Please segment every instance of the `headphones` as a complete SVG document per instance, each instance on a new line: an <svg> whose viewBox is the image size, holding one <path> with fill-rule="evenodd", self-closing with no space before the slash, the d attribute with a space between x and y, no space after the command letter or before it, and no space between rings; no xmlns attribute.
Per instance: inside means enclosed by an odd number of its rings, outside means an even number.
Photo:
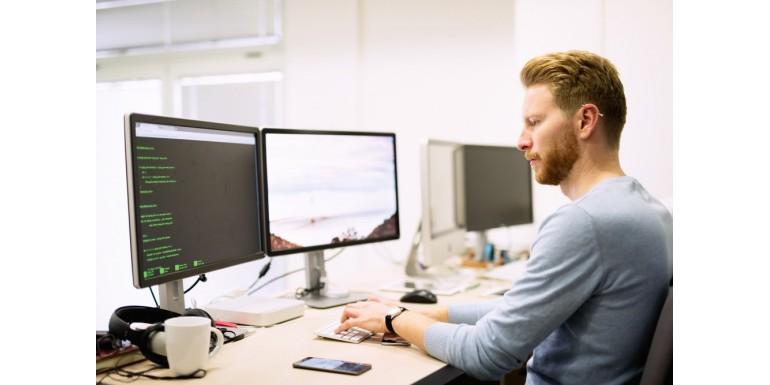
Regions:
<svg viewBox="0 0 770 385"><path fill-rule="evenodd" d="M124 306L115 310L109 319L109 333L121 340L127 340L138 347L144 356L153 362L164 367L168 367L168 361L165 355L159 354L159 350L165 353L165 337L158 333L164 331L164 321L170 318L182 316L199 316L209 318L213 328L214 320L207 312L201 309L187 309L183 315L175 312L159 308L142 306ZM150 324L144 328L132 328L131 323Z"/></svg>

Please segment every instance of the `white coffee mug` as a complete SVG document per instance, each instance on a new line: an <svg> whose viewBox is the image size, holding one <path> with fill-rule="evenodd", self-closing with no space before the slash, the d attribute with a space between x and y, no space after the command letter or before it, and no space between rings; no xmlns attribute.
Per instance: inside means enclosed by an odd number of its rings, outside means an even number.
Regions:
<svg viewBox="0 0 770 385"><path fill-rule="evenodd" d="M223 346L224 338L221 331L211 326L211 320L205 317L193 316L183 316L168 319L164 323L166 338L166 353L170 369L178 375L183 376L193 374L199 369L204 369L209 359L214 357ZM216 347L209 353L211 331L217 336Z"/></svg>

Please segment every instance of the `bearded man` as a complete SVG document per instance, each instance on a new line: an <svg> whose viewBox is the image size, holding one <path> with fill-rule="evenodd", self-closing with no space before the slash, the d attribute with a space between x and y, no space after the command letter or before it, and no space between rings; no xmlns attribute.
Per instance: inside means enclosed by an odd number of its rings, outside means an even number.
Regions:
<svg viewBox="0 0 770 385"><path fill-rule="evenodd" d="M606 58L584 51L550 53L530 60L521 71L521 80L526 90L523 106L523 125L518 146L530 163L538 183L558 186L571 201L544 220L533 243L526 271L500 300L462 305L442 306L420 311L409 311L395 303L377 297L345 307L338 331L357 326L377 332L394 331L429 354L454 366L479 379L497 380L527 361L527 384L630 384L639 382L660 309L665 301L672 272L672 217L663 205L648 193L636 179L625 175L619 163L619 145L626 114L624 89L616 69Z"/></svg>

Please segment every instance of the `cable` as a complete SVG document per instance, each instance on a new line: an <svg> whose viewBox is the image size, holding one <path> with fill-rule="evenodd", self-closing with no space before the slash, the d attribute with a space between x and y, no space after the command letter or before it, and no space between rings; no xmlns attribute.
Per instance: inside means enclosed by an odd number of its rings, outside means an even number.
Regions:
<svg viewBox="0 0 770 385"><path fill-rule="evenodd" d="M138 379L138 377L143 377L156 380L170 380L193 379L199 379L206 376L207 371L203 369L199 369L191 374L182 376L155 376L157 375L147 374L152 371L159 370L165 368L158 366L153 366L153 367L137 372L130 371L120 368L115 368L106 373L106 375L96 382L97 385L102 384L105 379L108 378L116 380L120 382L132 382ZM110 377L112 374L116 374L129 380L118 379Z"/></svg>
<svg viewBox="0 0 770 385"><path fill-rule="evenodd" d="M340 249L341 250L337 252L333 255L327 259L324 259L324 263L328 262L335 258L337 258L338 255L342 254L342 252L346 250L345 249L344 247Z"/></svg>
<svg viewBox="0 0 770 385"><path fill-rule="evenodd" d="M249 291L247 295L252 295L253 293L274 282L291 274L292 274L305 270L305 267L302 267L283 274L272 279L268 281L262 285L250 291Z"/></svg>
<svg viewBox="0 0 770 385"><path fill-rule="evenodd" d="M258 282L258 281L266 275L270 268L272 260L272 257L269 257L268 262L268 263L263 266L258 276L252 284L246 289L247 291L252 289Z"/></svg>
<svg viewBox="0 0 770 385"><path fill-rule="evenodd" d="M206 282L208 278L204 275L206 274L201 274L192 285L192 286L185 290L184 291L185 294L192 290L197 284L199 282ZM152 286L148 287L148 288L151 294L156 307L160 307L154 292L152 289Z"/></svg>
<svg viewBox="0 0 770 385"><path fill-rule="evenodd" d="M321 282L316 286L312 288L306 288L298 287L295 291L295 298L297 299L301 299L307 295L314 292L322 290L325 286L325 282Z"/></svg>
<svg viewBox="0 0 770 385"><path fill-rule="evenodd" d="M330 261L335 258L342 253L345 249L343 248L336 253L324 261L325 263Z"/></svg>
<svg viewBox="0 0 770 385"><path fill-rule="evenodd" d="M185 294L192 290L198 283L199 282L206 282L207 280L207 278L205 274L200 274L202 275L199 275L195 282L192 284L193 285L186 290L184 290L184 292Z"/></svg>
<svg viewBox="0 0 770 385"><path fill-rule="evenodd" d="M159 305L156 297L154 291L153 291L151 286L148 287L148 288L151 294L154 301L156 307L158 308L160 307Z"/></svg>
<svg viewBox="0 0 770 385"><path fill-rule="evenodd" d="M275 277L254 289L249 291L247 295L251 295L257 291L270 284L280 279L292 274L302 271L306 269L306 267L302 267L285 273L276 277ZM342 248L336 253L330 257L324 260L324 263L328 262L335 258L345 250L345 248Z"/></svg>

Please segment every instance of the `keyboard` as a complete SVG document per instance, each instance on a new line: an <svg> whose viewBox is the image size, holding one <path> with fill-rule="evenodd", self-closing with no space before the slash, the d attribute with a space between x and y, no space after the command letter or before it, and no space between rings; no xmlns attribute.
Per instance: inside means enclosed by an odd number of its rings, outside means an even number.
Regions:
<svg viewBox="0 0 770 385"><path fill-rule="evenodd" d="M335 329L340 325L337 322L327 325L320 329L316 330L316 335L326 338L347 342L356 343L360 343L373 335L373 333L367 330L356 327L350 329L339 333L335 333Z"/></svg>

